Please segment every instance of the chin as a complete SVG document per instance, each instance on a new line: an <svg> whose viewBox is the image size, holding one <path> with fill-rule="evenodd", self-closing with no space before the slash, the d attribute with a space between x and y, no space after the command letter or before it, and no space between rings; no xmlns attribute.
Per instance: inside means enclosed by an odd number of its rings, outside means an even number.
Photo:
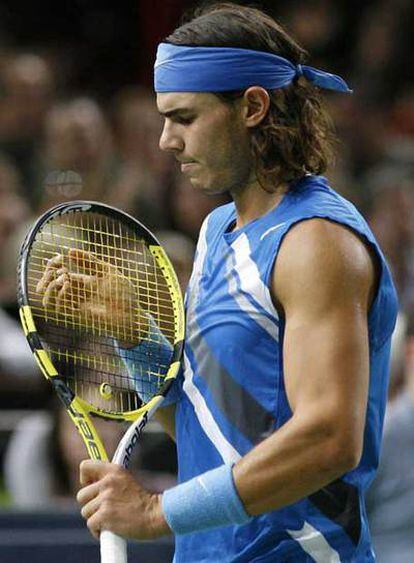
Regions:
<svg viewBox="0 0 414 563"><path fill-rule="evenodd" d="M205 193L209 193L210 189L209 185L204 182L199 178L195 177L190 177L189 180L193 188L194 188Z"/></svg>
<svg viewBox="0 0 414 563"><path fill-rule="evenodd" d="M221 188L202 181L200 179L192 178L191 177L190 181L193 187L194 188L203 193L206 195L219 195L223 194L227 192L227 190Z"/></svg>

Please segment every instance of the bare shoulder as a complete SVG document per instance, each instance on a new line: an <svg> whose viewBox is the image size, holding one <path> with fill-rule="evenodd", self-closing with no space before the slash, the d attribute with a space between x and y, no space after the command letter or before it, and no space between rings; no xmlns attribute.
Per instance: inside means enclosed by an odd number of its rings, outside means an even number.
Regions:
<svg viewBox="0 0 414 563"><path fill-rule="evenodd" d="M284 308L306 302L308 307L314 306L325 310L334 299L337 304L343 302L355 302L367 310L373 298L377 284L378 270L377 258L374 252L358 234L345 226L328 220L316 218L300 222L289 230L282 244L274 268L272 283L272 295L278 305Z"/></svg>

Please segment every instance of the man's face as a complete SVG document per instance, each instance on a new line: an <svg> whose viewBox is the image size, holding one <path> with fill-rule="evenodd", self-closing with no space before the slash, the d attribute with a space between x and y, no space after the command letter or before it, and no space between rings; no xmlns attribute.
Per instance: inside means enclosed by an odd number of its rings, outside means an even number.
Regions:
<svg viewBox="0 0 414 563"><path fill-rule="evenodd" d="M157 104L159 112L164 116L165 120L159 143L161 150L172 152L181 165L181 170L189 179L193 186L207 193L213 194L229 192L234 193L240 192L252 179L254 170L250 147L248 129L243 123L242 108L237 102L233 105L226 104L213 94L207 93L163 93L157 95Z"/></svg>

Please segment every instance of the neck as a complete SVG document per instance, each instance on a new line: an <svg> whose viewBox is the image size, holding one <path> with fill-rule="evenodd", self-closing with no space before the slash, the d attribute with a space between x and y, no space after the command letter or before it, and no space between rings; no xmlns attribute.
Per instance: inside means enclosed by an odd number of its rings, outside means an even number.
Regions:
<svg viewBox="0 0 414 563"><path fill-rule="evenodd" d="M263 189L257 181L249 184L244 190L231 194L236 207L237 219L235 230L241 228L250 222L264 215L279 204L287 190L287 185L284 184L280 186L273 192L269 192Z"/></svg>

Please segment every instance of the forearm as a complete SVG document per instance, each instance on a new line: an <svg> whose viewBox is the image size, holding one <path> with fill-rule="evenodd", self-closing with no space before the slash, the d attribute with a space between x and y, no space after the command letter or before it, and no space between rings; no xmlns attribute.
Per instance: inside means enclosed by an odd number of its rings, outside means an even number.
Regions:
<svg viewBox="0 0 414 563"><path fill-rule="evenodd" d="M329 431L329 427L322 424L305 424L303 420L294 417L271 436L259 444L239 461L233 468L235 485L246 511L251 515L265 513L293 503L311 494L339 477L351 469L356 464L347 448L341 448L341 441L336 430Z"/></svg>
<svg viewBox="0 0 414 563"><path fill-rule="evenodd" d="M146 404L153 396L159 392L160 384L168 373L173 353L173 346L161 331L151 316L149 323L149 331L148 338L132 348L124 348L117 342L115 342L116 349L126 369L130 379L140 399ZM180 391L177 381L175 379L163 403L163 409L167 406L175 403L178 399ZM166 414L157 417L162 425L166 424L168 428L166 431L170 434L174 433L173 426L170 420L174 415Z"/></svg>
<svg viewBox="0 0 414 563"><path fill-rule="evenodd" d="M229 465L222 465L204 473L165 492L162 499L162 507L166 521L174 532L180 534L191 533L213 527L247 523L252 516L274 510L290 504L307 496L336 479L350 469L355 459L350 456L351 448L339 446L348 442L338 432L334 424L314 417L309 417L309 422L294 416L289 422L267 439L257 446L237 463L233 468Z"/></svg>

